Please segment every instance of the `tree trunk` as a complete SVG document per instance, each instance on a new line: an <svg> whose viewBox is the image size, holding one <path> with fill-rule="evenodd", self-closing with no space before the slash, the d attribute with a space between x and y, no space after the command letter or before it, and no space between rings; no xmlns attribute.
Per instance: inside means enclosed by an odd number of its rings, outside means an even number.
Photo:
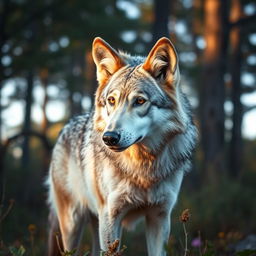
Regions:
<svg viewBox="0 0 256 256"><path fill-rule="evenodd" d="M96 70L95 65L93 60L91 51L88 50L85 55L85 61L86 59L85 67L86 85L86 93L90 98L93 105L95 90L96 92L97 87ZM86 110L89 111L89 110L90 109Z"/></svg>
<svg viewBox="0 0 256 256"><path fill-rule="evenodd" d="M47 89L49 77L49 73L47 68L43 68L40 72L40 78L44 92L44 97L42 107L43 116L41 125L42 133L45 138L47 138L47 134L49 123L46 112L46 108L48 103L49 98L47 93ZM49 166L50 158L48 152L44 151L43 156L43 172L44 174L47 173Z"/></svg>
<svg viewBox="0 0 256 256"><path fill-rule="evenodd" d="M2 90L4 78L4 68L1 60L2 60L3 55L2 48L5 43L7 40L7 36L6 25L8 16L10 9L10 1L8 0L4 0L2 4L2 6L0 14L0 154L0 194L1 196L3 192L4 194L4 185L5 185L3 168L2 167L1 163L3 159L2 158L3 145L2 144Z"/></svg>
<svg viewBox="0 0 256 256"><path fill-rule="evenodd" d="M241 48L241 30L239 26L237 26L232 28L231 35L231 73L232 89L231 98L233 105L233 111L232 122L233 120L232 135L230 145L230 160L229 158L230 175L235 178L237 177L241 169L242 165L242 142L241 127L242 123L243 113L242 105L240 99L242 91L241 84L241 63L242 59ZM241 18L242 14L242 10L241 5L239 0L232 0L232 4L230 20L233 23L237 21Z"/></svg>
<svg viewBox="0 0 256 256"><path fill-rule="evenodd" d="M31 130L31 112L33 100L32 96L33 88L34 71L32 69L28 71L27 78L27 87L25 101L25 114L23 127L23 131L27 131ZM29 142L30 140L29 136L25 136L24 138L23 147L22 164L25 169L28 165L29 161Z"/></svg>
<svg viewBox="0 0 256 256"><path fill-rule="evenodd" d="M152 45L161 37L166 36L164 37L169 37L168 24L169 17L170 13L170 0L154 0L154 16L153 31Z"/></svg>
<svg viewBox="0 0 256 256"><path fill-rule="evenodd" d="M27 131L31 130L31 113L33 101L33 97L32 92L33 94L34 76L35 71L32 65L28 68L27 77L27 87L25 101L25 114L24 118L23 131ZM28 47L29 47L27 52L28 56L34 55L34 51L32 47L33 43L34 42L36 38L37 28L37 24L34 22L32 22L29 27L31 34L27 41L29 42ZM24 141L22 147L23 151L22 158L22 165L24 169L28 167L29 161L29 144L30 138L28 137L24 137ZM33 2L30 6L31 10L33 10L34 5Z"/></svg>
<svg viewBox="0 0 256 256"><path fill-rule="evenodd" d="M193 7L192 12L193 10L192 17L193 17L192 24L192 28L193 46L192 50L196 53L197 57L199 60L200 61L201 56L201 52L199 48L196 45L196 40L198 36L202 34L202 18L203 6L203 2L200 0L194 0L193 3Z"/></svg>
<svg viewBox="0 0 256 256"><path fill-rule="evenodd" d="M47 93L48 79L48 70L47 68L43 68L40 72L40 78L44 92L44 97L42 107L43 117L41 126L43 135L46 135L49 123L48 120L46 113L46 109L48 102L49 98Z"/></svg>
<svg viewBox="0 0 256 256"><path fill-rule="evenodd" d="M2 49L2 48L6 41L7 40L6 27L7 20L10 9L10 1L8 0L4 0L2 4L2 6L0 16L0 148L2 144L2 96L1 94L2 90L4 73L4 69L3 65L1 61L3 56Z"/></svg>
<svg viewBox="0 0 256 256"><path fill-rule="evenodd" d="M205 25L204 29L205 33L206 47L203 58L202 77L202 82L200 92L201 129L203 153L204 153L204 164L203 162L204 171L209 181L216 181L219 172L223 170L225 166L224 161L224 110L225 90L224 81L225 63L227 51L228 39L227 0L205 0L204 10L206 15L204 19Z"/></svg>

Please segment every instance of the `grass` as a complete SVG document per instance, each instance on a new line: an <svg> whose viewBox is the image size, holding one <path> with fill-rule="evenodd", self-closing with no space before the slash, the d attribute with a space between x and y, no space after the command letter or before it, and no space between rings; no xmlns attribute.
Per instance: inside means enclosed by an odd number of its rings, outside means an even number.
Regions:
<svg viewBox="0 0 256 256"><path fill-rule="evenodd" d="M215 184L195 183L203 175L195 171L188 174L184 181L177 205L176 205L172 214L172 229L171 236L166 247L168 255L173 256L223 256L230 255L230 246L235 244L249 234L256 233L256 220L255 218L256 206L253 202L255 195L256 173L253 159L250 155L251 163L238 180L231 180L223 176L219 178L219 182ZM14 255L35 256L44 255L46 251L47 237L47 218L48 210L46 206L46 190L42 185L45 174L37 166L41 166L40 158L32 161L27 169L22 169L19 162L8 155L5 177L7 189L1 199L0 212L0 256ZM147 255L143 224L140 224L134 233L130 233L124 232L123 243L128 247L119 253L125 256L143 256ZM88 229L86 229L82 248L83 256L90 251L91 238ZM186 223L180 222L179 215L186 207L190 209L191 215L190 219ZM248 251L237 253L237 256L249 256L256 252ZM107 253L112 256L110 252L102 252L101 256ZM41 155L37 154L35 149L34 155Z"/></svg>
<svg viewBox="0 0 256 256"><path fill-rule="evenodd" d="M189 209L184 209L179 218L180 225L182 226L183 232L183 237L180 241L181 246L178 251L175 248L174 243L172 237L170 238L168 243L165 247L167 255L174 256L215 256L226 255L218 249L218 245L208 241L201 238L201 234L202 233L198 232L198 237L191 242L192 247L189 246L189 237L190 235L187 226L190 221L191 223L191 214ZM37 246L35 242L36 241L37 227L33 224L28 225L29 237L29 243L26 248L24 245L17 241L11 246L6 246L1 239L0 246L0 256L5 256L9 255L16 256L33 256L40 255L36 248ZM119 250L120 241L116 239L113 243L109 243L108 248L106 252L101 251L100 256L125 256L125 251L128 247L124 246ZM77 250L75 248L71 251L62 251L60 244L59 237L56 233L56 238L59 249L62 256L74 256ZM242 256L256 256L256 250L244 250L231 255ZM12 203L11 201L9 207L4 211L0 217L2 221L6 218L11 210L10 206ZM90 251L86 251L78 256L90 256ZM225 237L225 233L220 233L220 238L223 242ZM1 205L2 209L5 208ZM182 239L185 242L181 242Z"/></svg>

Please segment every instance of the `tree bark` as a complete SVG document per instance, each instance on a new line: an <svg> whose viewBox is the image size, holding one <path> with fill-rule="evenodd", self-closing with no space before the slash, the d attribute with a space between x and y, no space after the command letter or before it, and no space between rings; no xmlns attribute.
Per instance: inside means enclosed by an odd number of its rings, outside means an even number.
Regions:
<svg viewBox="0 0 256 256"><path fill-rule="evenodd" d="M4 0L2 4L2 11L0 14L0 146L1 148L2 140L2 93L1 95L2 90L4 73L4 69L3 65L1 61L3 56L2 48L7 40L6 27L7 20L10 9L10 1L8 0Z"/></svg>
<svg viewBox="0 0 256 256"><path fill-rule="evenodd" d="M231 35L231 75L232 87L231 98L233 105L233 111L232 122L233 120L232 135L230 145L230 156L229 161L230 173L231 177L236 178L239 174L241 170L242 164L242 137L241 130L243 114L243 108L240 99L242 93L241 82L241 63L242 59L241 46L241 28L238 26L232 28ZM232 4L230 20L233 24L240 19L242 15L242 10L241 5L239 0L232 0Z"/></svg>
<svg viewBox="0 0 256 256"><path fill-rule="evenodd" d="M85 65L86 83L86 92L90 98L93 105L94 98L94 95L98 85L97 84L96 74L96 70L94 62L92 56L91 50L88 50L85 54L85 61L86 59Z"/></svg>
<svg viewBox="0 0 256 256"><path fill-rule="evenodd" d="M42 133L45 138L47 137L47 133L49 125L49 121L47 117L46 110L46 109L49 99L47 92L47 90L49 79L49 72L47 68L44 68L40 70L40 78L44 92L44 97L42 107L43 116L41 125L41 129ZM46 173L49 167L49 164L50 160L48 152L44 151L43 156L43 173Z"/></svg>
<svg viewBox="0 0 256 256"><path fill-rule="evenodd" d="M48 126L49 124L48 119L46 113L46 109L48 102L49 98L47 93L48 79L49 73L47 68L44 68L40 70L40 78L44 92L44 97L42 107L43 117L41 126L42 130L42 133L46 135L47 133Z"/></svg>
<svg viewBox="0 0 256 256"><path fill-rule="evenodd" d="M160 37L166 36L164 37L169 37L168 24L170 12L170 0L154 0L154 14L153 31L152 29L153 35L152 39L152 43L151 47Z"/></svg>
<svg viewBox="0 0 256 256"><path fill-rule="evenodd" d="M25 102L24 122L23 127L23 131L26 131L31 130L31 113L33 101L33 94L32 96L33 91L34 79L34 75L35 71L33 66L32 65L28 68L27 75L27 84ZM29 38L28 39L28 46L27 55L30 56L34 54L34 50L33 50L32 46L36 38L37 29L37 25L35 22L31 23L29 27L31 34ZM23 151L22 158L22 164L24 169L28 167L29 161L29 144L30 138L28 137L24 137L24 141L22 147ZM31 10L33 10L35 6L33 2L30 6Z"/></svg>
<svg viewBox="0 0 256 256"><path fill-rule="evenodd" d="M206 47L203 58L202 76L202 80L200 92L200 106L202 145L204 155L203 168L208 180L212 181L216 181L220 171L223 171L225 166L224 161L224 111L225 89L224 83L225 63L227 53L228 37L227 0L206 0L204 6L205 16L204 20L205 24L205 33Z"/></svg>
<svg viewBox="0 0 256 256"><path fill-rule="evenodd" d="M33 99L32 97L33 87L34 72L32 69L28 71L27 78L27 85L25 101L25 114L23 127L23 131L27 131L31 130L31 114ZM28 165L29 161L29 143L30 139L29 136L25 136L24 139L22 147L23 149L22 160L22 164L25 169Z"/></svg>

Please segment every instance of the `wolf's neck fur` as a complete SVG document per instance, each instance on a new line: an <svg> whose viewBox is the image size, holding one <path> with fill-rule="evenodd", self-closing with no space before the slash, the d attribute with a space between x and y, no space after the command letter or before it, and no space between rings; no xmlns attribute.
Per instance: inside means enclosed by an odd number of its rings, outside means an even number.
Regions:
<svg viewBox="0 0 256 256"><path fill-rule="evenodd" d="M171 136L166 136L166 139L160 143L160 145L153 150L140 143L131 146L123 152L119 153L112 152L103 145L107 154L111 155L115 165L119 171L118 175L125 177L129 177L129 180L132 180L136 184L147 188L161 180L168 177L181 168L184 172L189 169L191 157L195 144L196 129L193 124L188 126L184 133Z"/></svg>

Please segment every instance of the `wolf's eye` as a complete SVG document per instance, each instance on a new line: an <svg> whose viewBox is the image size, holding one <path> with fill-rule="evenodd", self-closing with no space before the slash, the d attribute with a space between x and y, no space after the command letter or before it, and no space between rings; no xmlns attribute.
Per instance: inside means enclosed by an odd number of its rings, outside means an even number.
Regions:
<svg viewBox="0 0 256 256"><path fill-rule="evenodd" d="M138 97L138 99L137 97L134 103L135 106L143 105L146 101L147 100L142 97Z"/></svg>
<svg viewBox="0 0 256 256"><path fill-rule="evenodd" d="M115 103L115 98L111 96L111 97L108 98L108 102L112 107Z"/></svg>

